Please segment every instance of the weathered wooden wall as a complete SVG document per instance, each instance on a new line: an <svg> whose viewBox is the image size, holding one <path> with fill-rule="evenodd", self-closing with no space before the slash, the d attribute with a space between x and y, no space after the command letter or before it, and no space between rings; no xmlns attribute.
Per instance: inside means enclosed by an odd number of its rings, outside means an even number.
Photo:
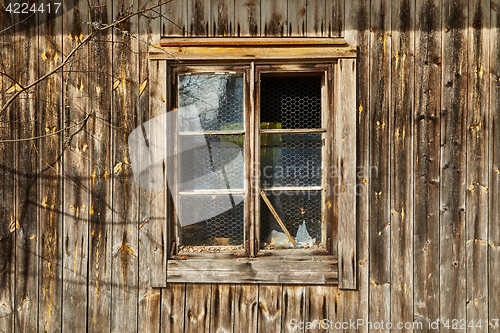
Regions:
<svg viewBox="0 0 500 333"><path fill-rule="evenodd" d="M427 322L437 320L482 321L483 328L466 331L497 332L500 326L491 326L500 315L500 118L500 0L431 0L427 1L301 0L278 1L250 0L177 0L127 20L113 28L96 33L89 21L100 27L128 14L156 5L157 1L64 0L63 15L52 17L45 14L24 20L0 11L0 73L0 122L0 332L292 332L295 321L312 321L324 318L335 321L422 322L424 328L403 330L432 332ZM357 181L367 189L358 198L358 290L348 291L326 286L250 285L208 285L176 284L162 289L150 289L152 238L165 214L163 192L139 190L132 177L126 137L132 129L155 116L153 105L163 106L162 87L154 84L166 68L148 60L148 47L162 36L342 36L359 48L358 71L358 166L379 168L377 174ZM55 73L29 89L7 107L6 103L16 92L16 84L24 87L53 69ZM389 332L364 325L354 332ZM64 67L58 68L78 44L80 48ZM308 332L337 331L317 329Z"/></svg>

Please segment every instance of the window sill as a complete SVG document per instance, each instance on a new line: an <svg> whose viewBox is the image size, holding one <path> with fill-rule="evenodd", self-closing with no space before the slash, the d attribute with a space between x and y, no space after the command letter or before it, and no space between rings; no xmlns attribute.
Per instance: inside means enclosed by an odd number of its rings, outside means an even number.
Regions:
<svg viewBox="0 0 500 333"><path fill-rule="evenodd" d="M322 285L327 284L338 284L338 261L336 256L315 254L311 251L280 250L278 251L269 251L271 255L253 258L237 258L226 255L209 254L211 258L206 258L207 254L192 256L185 260L168 260L167 269L167 283L255 283L300 284Z"/></svg>

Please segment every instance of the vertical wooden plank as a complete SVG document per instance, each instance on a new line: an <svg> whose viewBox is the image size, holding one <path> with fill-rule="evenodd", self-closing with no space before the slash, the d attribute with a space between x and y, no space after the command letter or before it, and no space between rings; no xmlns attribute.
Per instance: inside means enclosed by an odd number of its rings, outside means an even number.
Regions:
<svg viewBox="0 0 500 333"><path fill-rule="evenodd" d="M233 332L233 327L235 311L235 285L231 284L213 284L211 294L211 307L210 332L214 332L229 333Z"/></svg>
<svg viewBox="0 0 500 333"><path fill-rule="evenodd" d="M92 135L89 142L90 170L90 206L89 210L90 224L89 244L88 325L88 332L111 332L111 304L112 216L112 204L113 194L111 186L111 176L112 172L111 159L112 147L111 142L112 78L110 74L112 69L112 40L111 31L98 32L89 43L89 64L100 64L88 73L88 83L89 108L96 116L91 118L88 125L89 131ZM80 14L82 18L87 15L91 15L91 20L105 24L111 23L111 4L104 0L91 0L89 13L82 11Z"/></svg>
<svg viewBox="0 0 500 333"><path fill-rule="evenodd" d="M373 177L378 176L375 171L372 175L370 160L370 133L372 121L369 99L370 89L370 62L369 55L371 51L370 46L370 2L365 0L347 1L345 5L345 38L349 44L358 46L357 69L358 73L357 86L357 103L356 107L357 117L357 176L356 190L357 198L357 250L358 254L357 273L357 291L343 291L344 303L344 309L343 318L348 319L360 319L367 323L369 310L368 304L369 292L369 270L368 260L370 256L369 247L370 223L370 202L374 195L369 189ZM367 332L367 326L362 326L357 330L347 328L346 332ZM358 78L365 74L366 79Z"/></svg>
<svg viewBox="0 0 500 333"><path fill-rule="evenodd" d="M117 331L122 332L137 329L138 317L138 261L139 257L138 248L138 189L133 177L128 148L128 134L138 126L137 119L137 99L140 86L138 79L139 75L137 54L138 50L138 44L137 39L131 36L137 35L138 25L138 18L135 16L121 23L113 32L113 56L112 71L113 77L112 114L112 157L113 175L112 188L113 194L112 261L112 304L111 331ZM118 19L127 9L135 13L138 9L138 3L133 1L114 2L112 9L114 21Z"/></svg>
<svg viewBox="0 0 500 333"><path fill-rule="evenodd" d="M185 322L185 311L186 289L186 284L170 284L165 288L161 288L161 332L184 332Z"/></svg>
<svg viewBox="0 0 500 333"><path fill-rule="evenodd" d="M351 1L339 0L331 0L331 9L327 13L327 20L331 20L328 25L330 27L329 32L329 36L335 37L339 37L344 36L345 24L345 14L348 13L345 9L347 4ZM327 3L328 5L328 0Z"/></svg>
<svg viewBox="0 0 500 333"><path fill-rule="evenodd" d="M304 322L311 323L310 328L305 332L315 333L324 332L331 327L329 320L336 321L330 314L330 308L336 306L336 294L338 293L333 290L338 288L331 286L306 286L306 295L304 317Z"/></svg>
<svg viewBox="0 0 500 333"><path fill-rule="evenodd" d="M15 182L15 164L14 153L16 148L15 143L10 140L16 140L16 133L15 110L13 104L4 110L4 105L11 96L6 93L15 83L7 76L0 73L0 176L2 180L0 184L0 199L2 203L0 207L0 325L0 331L7 332L14 332L14 317L15 270L16 266L15 257L15 233L11 231L15 224L15 215L16 199L14 186ZM15 40L14 27L0 34L0 72L14 77L15 65ZM11 27L14 23L12 16L2 12L0 16L1 30Z"/></svg>
<svg viewBox="0 0 500 333"><path fill-rule="evenodd" d="M188 1L172 1L162 7L158 10L162 13L161 20L161 34L164 36L187 36L189 29L188 18L187 13L188 13L187 9Z"/></svg>
<svg viewBox="0 0 500 333"><path fill-rule="evenodd" d="M309 37L328 37L330 33L331 28L332 12L332 1L318 0L307 0L307 7L306 18L307 24L305 34Z"/></svg>
<svg viewBox="0 0 500 333"><path fill-rule="evenodd" d="M258 325L257 332L281 332L282 324L282 285L259 285L258 318Z"/></svg>
<svg viewBox="0 0 500 333"><path fill-rule="evenodd" d="M187 21L189 25L189 36L195 37L196 36L203 36L207 37L211 35L210 18L210 7L211 3L210 1L194 0L188 0L187 13Z"/></svg>
<svg viewBox="0 0 500 333"><path fill-rule="evenodd" d="M417 2L415 10L415 91L414 132L414 151L415 155L414 180L415 195L414 204L414 268L414 304L414 312L415 322L421 323L423 333L432 331L428 323L438 319L440 310L439 293L439 277L440 273L439 258L439 217L440 213L439 198L440 174L440 158L439 151L440 147L441 97L441 65L442 61L441 46L441 0L435 0L427 2Z"/></svg>
<svg viewBox="0 0 500 333"><path fill-rule="evenodd" d="M488 79L489 57L490 1L479 0L468 2L469 6L468 14L469 18L467 45L468 92L466 123L467 132L465 145L467 161L466 167L467 173L466 185L468 189L466 193L466 263L467 289L466 293L467 301L467 319L477 321L477 318L488 318L488 302L489 298L488 281L488 248L489 188L489 173L487 167L489 163L489 101L490 89ZM477 328L470 331L477 331L481 329Z"/></svg>
<svg viewBox="0 0 500 333"><path fill-rule="evenodd" d="M490 294L488 305L489 307L489 321L492 326L489 332L493 332L498 329L500 325L493 325L492 319L498 318L500 311L500 298L494 296L495 291L500 289L500 276L494 272L500 272L500 224L497 222L500 221L500 192L500 1L496 0L491 2L490 55L490 62L489 66L490 70L490 123L489 127L490 135L490 162L491 166L490 173L490 194L488 246L488 260L489 280L488 287Z"/></svg>
<svg viewBox="0 0 500 333"><path fill-rule="evenodd" d="M356 268L357 264L356 245L356 222L356 202L356 132L352 130L356 125L356 59L339 59L337 68L335 96L337 117L335 123L335 139L337 148L336 157L337 161L336 166L339 176L340 193L336 193L338 201L338 209L341 213L338 217L338 242L339 274L339 288L344 289L356 289Z"/></svg>
<svg viewBox="0 0 500 333"><path fill-rule="evenodd" d="M220 37L227 36L234 36L234 22L235 13L234 0L211 0L211 12L210 16L212 31L211 35Z"/></svg>
<svg viewBox="0 0 500 333"><path fill-rule="evenodd" d="M89 85L87 78L88 68L88 47L83 45L77 53L69 66L63 69L63 87L64 111L63 120L66 127L63 140L64 186L64 209L62 237L64 241L62 264L63 270L62 331L85 332L87 325L87 293L88 271L89 193L90 182L89 165L89 140L87 122L90 112L87 108L87 100ZM80 36L88 34L88 27L82 22L88 17L80 17L88 10L85 1L71 3L72 11L66 6L70 3L63 4L64 15L62 36L68 36L63 45L63 55L69 54L80 42ZM75 317L81 318L75 321Z"/></svg>
<svg viewBox="0 0 500 333"><path fill-rule="evenodd" d="M392 3L391 16L392 43L391 90L391 104L392 124L391 130L392 138L390 175L391 191L391 228L391 246L391 307L391 321L395 323L411 323L413 319L413 270L414 266L413 253L413 204L414 200L413 191L413 170L413 145L414 75L414 22L412 18L415 11L414 1L404 0ZM405 332L412 332L413 328L406 328Z"/></svg>
<svg viewBox="0 0 500 333"><path fill-rule="evenodd" d="M235 14L235 34L237 37L252 36L261 36L261 12L260 1L256 0L234 0Z"/></svg>
<svg viewBox="0 0 500 333"><path fill-rule="evenodd" d="M459 319L466 318L466 299L465 242L466 238L465 219L465 194L467 190L465 183L466 167L466 153L465 142L467 99L467 68L467 20L468 1L453 1L443 0L442 37L443 60L441 119L441 166L440 207L441 211L440 222L440 305L449 304L453 306L441 306L440 317L441 322L454 318ZM440 328L444 332L452 332L451 328Z"/></svg>
<svg viewBox="0 0 500 333"><path fill-rule="evenodd" d="M305 332L304 328L301 329L297 327L296 323L305 322L306 292L306 286L283 286L282 297L283 310L282 317L282 332Z"/></svg>
<svg viewBox="0 0 500 333"><path fill-rule="evenodd" d="M305 0L298 0L294 1L289 1L288 4L287 15L288 31L287 36L307 36L307 31L308 25L307 25L310 6L309 1ZM324 11L319 15L325 15ZM320 2L324 2L324 0Z"/></svg>
<svg viewBox="0 0 500 333"><path fill-rule="evenodd" d="M276 37L283 36L287 35L287 12L288 14L287 5L287 1L261 1L261 34L266 37L270 37L274 36Z"/></svg>
<svg viewBox="0 0 500 333"><path fill-rule="evenodd" d="M40 174L41 204L43 208L40 212L40 237L38 254L40 259L39 268L39 331L51 332L61 329L62 293L63 272L62 267L62 212L64 208L62 196L63 190L62 167L60 158L62 151L62 135L54 133L63 128L62 87L62 73L59 71L39 83L39 94L40 98L38 114L42 129L47 134L51 134L40 140ZM62 62L62 17L55 18L55 13L46 11L37 15L42 22L39 26L39 77L55 69Z"/></svg>
<svg viewBox="0 0 500 333"><path fill-rule="evenodd" d="M370 206L370 258L369 262L370 278L370 295L369 322L390 321L390 305L391 301L390 294L390 271L391 267L390 258L391 245L390 218L390 157L392 136L391 131L391 112L390 108L391 94L391 41L390 36L391 2L372 1L371 10L371 37L370 88L370 101L369 108L371 115L370 165L377 168L377 176L372 179L370 190L371 199Z"/></svg>
<svg viewBox="0 0 500 333"><path fill-rule="evenodd" d="M165 219L165 201L152 205L153 190L144 184L139 184L139 214L138 218L139 228L139 320L139 331L150 332L160 332L161 314L161 290L151 288L166 285L166 239L167 233ZM157 95L149 91L153 89L166 92L166 81L157 81L156 61L150 69L150 62L148 58L148 45L157 42L160 37L161 19L154 16L154 12L161 9L157 7L155 10L139 17L139 66L139 75L138 80L140 84L138 94L138 123L142 126L145 122L159 114L163 113L167 110L150 106L150 95ZM155 6L155 2L151 0L141 0L139 4L139 10ZM155 133L154 139L162 141L161 137L157 138ZM129 141L129 150L132 148ZM150 73L155 79L150 78ZM166 73L162 73L165 78Z"/></svg>
<svg viewBox="0 0 500 333"><path fill-rule="evenodd" d="M185 324L185 333L210 333L211 309L211 284L187 284L185 290L185 316L184 320Z"/></svg>
<svg viewBox="0 0 500 333"><path fill-rule="evenodd" d="M242 332L246 331L251 332L257 332L258 297L258 292L259 288L258 285L247 285L237 284L235 287L235 297L234 304L235 302L234 315L234 323L233 332Z"/></svg>
<svg viewBox="0 0 500 333"><path fill-rule="evenodd" d="M32 138L38 136L36 101L38 97L36 86L18 96L15 106L18 114L17 125L17 137L23 141L18 142L15 155L16 163L15 169L16 179L16 200L15 229L16 285L14 302L16 311L15 320L15 331L38 331L38 318L32 314L37 313L38 301L38 259L37 255L38 229L38 211L37 202L38 188L37 184L38 160L38 142ZM15 78L23 87L36 80L38 73L38 47L37 38L38 30L36 17L32 16L25 20L20 21L16 27L16 42L17 46L16 57L17 61ZM15 186L11 182L10 186Z"/></svg>

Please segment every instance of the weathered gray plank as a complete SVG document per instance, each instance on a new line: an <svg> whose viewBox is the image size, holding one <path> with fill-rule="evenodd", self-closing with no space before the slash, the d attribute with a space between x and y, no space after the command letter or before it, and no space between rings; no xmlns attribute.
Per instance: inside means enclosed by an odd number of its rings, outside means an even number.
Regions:
<svg viewBox="0 0 500 333"><path fill-rule="evenodd" d="M239 37L248 36L260 36L261 32L261 14L260 1L248 0L234 0L235 14L235 36Z"/></svg>
<svg viewBox="0 0 500 333"><path fill-rule="evenodd" d="M303 35L307 35L309 37L315 36L320 37L327 37L330 31L331 27L332 12L327 10L331 8L331 1L319 0L308 0L305 8L306 14L306 26L303 32Z"/></svg>
<svg viewBox="0 0 500 333"><path fill-rule="evenodd" d="M112 73L113 77L112 114L112 168L113 177L112 186L114 194L112 198L113 215L112 242L112 301L111 331L128 331L131 327L136 331L138 319L138 262L139 258L138 247L138 235L139 195L137 185L134 180L130 163L128 144L128 134L138 126L137 120L138 108L137 98L140 86L138 82L139 75L137 54L138 50L137 39L131 37L138 32L137 17L133 17L123 22L113 32L113 54ZM113 18L116 21L125 10L138 11L138 2L133 2L124 1L112 4Z"/></svg>
<svg viewBox="0 0 500 333"><path fill-rule="evenodd" d="M356 268L357 264L356 245L356 222L356 202L356 133L352 129L356 127L356 59L339 59L337 67L335 97L337 117L335 122L336 160L336 169L338 173L340 193L335 193L338 199L338 222L338 230L339 288L344 289L356 289Z"/></svg>
<svg viewBox="0 0 500 333"><path fill-rule="evenodd" d="M439 276L440 272L439 261L439 218L440 212L439 197L440 175L440 128L441 106L440 102L441 82L441 15L440 0L435 0L427 3L417 2L415 10L415 22L416 26L415 43L415 74L414 150L415 154L414 181L415 192L414 215L414 266L419 268L414 270L414 311L415 321L422 323L422 332L431 332L427 322L436 320L439 316L440 307L439 298Z"/></svg>
<svg viewBox="0 0 500 333"><path fill-rule="evenodd" d="M235 13L234 0L211 0L211 12L210 16L211 24L211 36L234 36L234 22Z"/></svg>
<svg viewBox="0 0 500 333"><path fill-rule="evenodd" d="M153 191L143 184L139 184L139 214L138 218L139 240L139 304L138 327L145 332L160 332L161 316L161 291L152 287L165 285L166 279L166 253L165 249L166 243L165 213L163 213L163 219L157 218L156 214L152 215L153 209L151 202ZM148 58L148 44L157 44L160 37L161 21L152 11L138 17L139 34L140 38L138 48L139 71L138 112L137 116L138 124L142 125L150 119L165 110L150 108L150 89L162 89L166 92L166 82L152 81L150 75L155 76L155 66L150 67L150 62ZM139 4L139 10L155 6L155 2L151 0L141 0ZM164 201L162 207L165 212L165 206ZM129 142L129 150L133 148ZM133 181L137 183L137 178Z"/></svg>
<svg viewBox="0 0 500 333"><path fill-rule="evenodd" d="M189 28L187 10L188 1L172 1L167 4L162 6L158 11L162 14L161 18L161 34L164 36L185 36L189 33Z"/></svg>
<svg viewBox="0 0 500 333"><path fill-rule="evenodd" d="M489 189L489 173L487 167L489 163L489 100L490 88L486 72L489 67L489 57L490 1L468 1L469 6L468 15L469 21L467 53L468 71L468 87L466 124L467 134L464 138L464 147L467 157L466 202L467 211L466 218L466 263L467 289L466 293L467 301L467 319L488 318L488 302L489 298L488 281L488 247Z"/></svg>
<svg viewBox="0 0 500 333"><path fill-rule="evenodd" d="M258 297L258 293L259 289L258 285L248 285L238 284L235 286L234 315L234 321L233 332L240 332L246 331L250 332L257 332Z"/></svg>
<svg viewBox="0 0 500 333"><path fill-rule="evenodd" d="M209 36L211 31L210 24L210 13L211 15L210 7L211 3L210 1L196 0L188 0L187 9L187 21L189 25L189 36Z"/></svg>
<svg viewBox="0 0 500 333"><path fill-rule="evenodd" d="M211 307L210 332L214 332L229 333L233 332L233 328L235 309L235 284L212 284L211 297Z"/></svg>
<svg viewBox="0 0 500 333"><path fill-rule="evenodd" d="M282 318L282 332L305 332L304 328L297 327L296 322L304 322L305 317L306 297L306 286L283 286L282 293L282 300L283 307Z"/></svg>
<svg viewBox="0 0 500 333"><path fill-rule="evenodd" d="M185 324L185 316L186 284L170 284L165 288L161 288L161 332L183 332Z"/></svg>
<svg viewBox="0 0 500 333"><path fill-rule="evenodd" d="M443 63L441 117L441 164L440 203L441 208L440 223L440 320L466 318L466 290L465 251L466 231L465 218L466 166L466 150L465 146L466 124L467 96L464 92L467 88L467 59L464 55L467 49L467 7L468 1L450 1L444 0L442 13ZM451 332L451 329L441 328L443 332ZM446 304L454 304L454 306L442 306Z"/></svg>
<svg viewBox="0 0 500 333"><path fill-rule="evenodd" d="M87 124L88 117L87 98L90 87L87 79L88 67L88 47L83 45L72 61L63 71L64 110L63 121L66 126L71 128L66 129L63 136L64 194L63 202L64 208L62 237L64 241L63 256L61 262L63 269L62 331L85 332L87 325L87 304L89 216L90 201L89 194L90 181L89 164L89 138ZM63 55L69 54L80 42L80 36L88 34L88 26L82 22L87 18L81 16L88 11L87 2L68 3L80 9L71 11L72 15L63 21L63 35L68 37L63 43ZM75 317L81 318L75 321ZM69 11L67 7L63 10Z"/></svg>
<svg viewBox="0 0 500 333"><path fill-rule="evenodd" d="M330 308L336 306L336 296L338 288L331 286L307 286L306 289L305 310L303 319L305 323L310 323L305 327L308 328L306 332L316 333L325 332L331 327L329 320L335 321L338 318L333 318L330 314Z"/></svg>
<svg viewBox="0 0 500 333"><path fill-rule="evenodd" d="M357 90L358 98L356 107L357 117L357 164L358 168L356 188L357 198L357 260L357 291L343 291L344 309L343 317L347 319L360 319L368 322L369 273L368 266L369 250L369 217L370 201L373 195L369 190L370 183L376 175L370 172L370 137L371 121L369 105L369 82L360 78L362 74L358 74L358 81ZM352 45L357 45L359 49L357 68L357 73L369 73L370 35L370 3L365 0L347 1L345 5L345 37L347 42ZM347 332L367 332L366 326L362 326L357 330L348 329Z"/></svg>
<svg viewBox="0 0 500 333"><path fill-rule="evenodd" d="M414 267L413 252L413 216L414 191L413 180L414 164L413 141L414 79L414 35L415 21L409 13L415 13L414 1L405 0L392 3L391 14L392 46L391 91L392 137L390 177L391 189L391 246L391 322L411 323L413 319L413 271ZM412 328L406 328L405 332L413 332Z"/></svg>
<svg viewBox="0 0 500 333"><path fill-rule="evenodd" d="M288 34L287 27L288 18L287 15L288 12L287 7L287 1L261 1L261 23L260 21L261 29L261 35L268 37L274 36L278 37L281 36L285 36Z"/></svg>
<svg viewBox="0 0 500 333"><path fill-rule="evenodd" d="M340 0L331 0L331 14L332 12L330 27L329 32L332 37L337 37L344 36L345 32L345 18L347 11L344 10L348 2ZM330 12L327 12L328 16ZM328 5L329 0L326 4ZM329 17L327 17L328 22Z"/></svg>
<svg viewBox="0 0 500 333"><path fill-rule="evenodd" d="M9 332L14 332L15 307L14 303L15 285L15 232L11 231L15 224L14 218L16 214L15 210L16 204L15 185L15 155L16 143L9 141L17 138L15 122L17 115L13 105L3 110L4 105L11 96L6 93L15 83L10 78L0 74L0 176L2 180L0 184L0 199L3 204L0 207L0 331ZM15 42L14 33L3 32L0 36L0 72L14 77L15 66ZM1 15L0 20L1 30L6 29L14 24L13 17L9 15Z"/></svg>
<svg viewBox="0 0 500 333"><path fill-rule="evenodd" d="M259 287L258 316L258 321L257 319L258 327L257 332L281 332L282 324L282 313L283 309L282 300L282 285L269 285L261 284Z"/></svg>
<svg viewBox="0 0 500 333"><path fill-rule="evenodd" d="M390 89L391 85L391 41L390 37L391 17L391 2L374 1L371 5L371 37L370 54L372 58L370 64L370 99L369 110L371 114L370 165L377 167L377 177L372 178L370 189L371 200L370 205L370 255L369 268L370 272L369 321L374 322L390 321L390 315L391 291L390 282L391 277L390 270L391 265L390 258L391 245L390 238L391 234L390 219L390 199L391 195L390 180L390 156L392 136L391 129Z"/></svg>
<svg viewBox="0 0 500 333"><path fill-rule="evenodd" d="M489 66L490 70L490 122L489 126L490 140L490 198L488 234L488 269L490 273L488 285L489 293L488 307L489 312L488 317L491 325L493 319L497 318L500 311L500 298L494 296L496 290L500 290L500 275L492 273L500 271L500 224L497 222L500 221L500 192L500 1L496 0L491 2L491 15L490 44L490 61ZM491 332L500 328L500 323L488 330Z"/></svg>
<svg viewBox="0 0 500 333"><path fill-rule="evenodd" d="M307 0L295 0L291 6L289 3L287 10L287 21L288 27L287 32L287 36L306 36L308 17L308 11L312 9ZM322 15L325 15L324 10Z"/></svg>
<svg viewBox="0 0 500 333"><path fill-rule="evenodd" d="M187 284L185 290L185 319L184 317L185 325L185 333L206 333L210 332L211 310L211 304L212 300L211 295L211 284Z"/></svg>
<svg viewBox="0 0 500 333"><path fill-rule="evenodd" d="M38 136L39 128L37 121L37 113L36 100L38 96L36 86L19 95L14 107L17 111L17 134L19 139L26 140L18 142L15 152L15 157L17 164L15 168L16 180L16 213L13 217L16 225L15 232L15 267L16 285L14 302L16 311L15 320L15 331L36 331L38 327L38 319L32 314L37 311L38 299L38 259L37 255L38 229L38 208L37 201L38 191L37 174L38 170L37 141L28 139ZM25 20L21 20L16 27L16 42L17 46L16 55L17 62L15 67L16 71L15 79L23 86L35 81L38 77L38 63L39 53L38 47L30 47L32 41L37 39L37 18L33 16Z"/></svg>
<svg viewBox="0 0 500 333"><path fill-rule="evenodd" d="M40 231L40 237L38 254L40 259L39 268L39 299L38 310L39 330L49 332L58 330L62 327L61 316L62 306L61 302L62 294L63 271L61 263L62 257L62 231L63 191L62 167L60 158L62 151L62 145L61 134L54 133L63 128L63 94L61 90L62 84L62 72L58 72L42 81L39 85L39 92L40 100L38 113L40 122L45 133L50 135L40 141L40 181L39 186L41 190ZM62 62L62 17L55 19L55 14L46 12L37 15L44 22L38 26L39 58L39 77L55 69Z"/></svg>
<svg viewBox="0 0 500 333"><path fill-rule="evenodd" d="M111 330L111 298L112 218L112 198L111 177L112 173L111 158L112 151L111 138L112 80L111 73L112 67L111 57L112 53L111 34L107 32L98 32L89 44L89 63L94 64L100 64L88 73L89 87L88 86L89 108L94 114L88 125L89 131L92 135L89 142L90 170L90 206L89 210L90 226L89 241L88 330L92 332L105 332ZM105 24L111 23L111 6L104 0L92 0L90 13L93 20Z"/></svg>

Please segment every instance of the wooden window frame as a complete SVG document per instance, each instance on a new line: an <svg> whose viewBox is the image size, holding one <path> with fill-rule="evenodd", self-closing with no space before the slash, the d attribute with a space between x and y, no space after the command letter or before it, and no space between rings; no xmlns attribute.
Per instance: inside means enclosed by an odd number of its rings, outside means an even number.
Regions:
<svg viewBox="0 0 500 333"><path fill-rule="evenodd" d="M160 70L162 74L152 73L166 88L166 111L175 108L174 92L177 68L187 68L191 66L226 67L243 71L248 84L246 104L250 116L245 119L248 141L245 145L245 153L253 154L258 144L258 127L248 119L255 119L259 100L255 82L261 72L283 69L287 72L300 71L320 71L325 79L326 99L322 97L323 109L331 111L331 116L325 118L330 135L326 148L332 161L324 161L326 167L336 167L338 173L334 179L327 179L333 187L341 189L356 182L356 51L341 39L273 38L191 38L162 38L160 45L151 49L150 59L158 64L149 68ZM326 217L328 253L318 253L311 250L296 250L256 251L259 245L252 242L246 245L245 254L223 253L189 254L188 258L178 252L178 244L175 237L175 212L168 210L165 243L168 258L164 261L165 282L218 283L338 284L342 289L356 289L356 195L343 190L327 199ZM245 224L245 234L252 239L258 239L258 226L253 215L256 193L247 193L253 197L245 206L245 215L251 219ZM170 197L166 205L173 205L175 198ZM249 182L253 176L248 172L245 181ZM154 286L165 285L159 280Z"/></svg>

